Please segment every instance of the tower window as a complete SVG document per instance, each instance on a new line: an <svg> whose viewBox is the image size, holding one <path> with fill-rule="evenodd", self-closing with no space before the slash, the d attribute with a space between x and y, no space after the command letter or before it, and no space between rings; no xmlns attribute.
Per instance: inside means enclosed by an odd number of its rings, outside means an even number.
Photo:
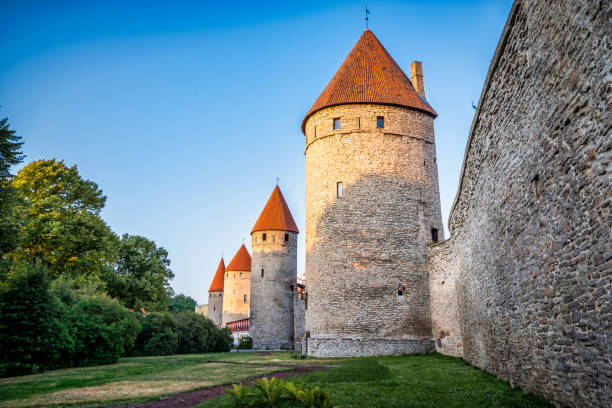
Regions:
<svg viewBox="0 0 612 408"><path fill-rule="evenodd" d="M305 293L304 296L305 305L305 309L308 309L308 293Z"/></svg>
<svg viewBox="0 0 612 408"><path fill-rule="evenodd" d="M267 235L268 234L264 233L262 235L262 241L266 241L267 237Z"/></svg>
<svg viewBox="0 0 612 408"><path fill-rule="evenodd" d="M360 129L361 127L361 122L359 116L357 119L357 129Z"/></svg>
<svg viewBox="0 0 612 408"><path fill-rule="evenodd" d="M239 275L241 278L243 274L242 273L241 271Z"/></svg>
<svg viewBox="0 0 612 408"><path fill-rule="evenodd" d="M286 233L285 236L285 240L286 242L289 241L289 234Z"/></svg>
<svg viewBox="0 0 612 408"><path fill-rule="evenodd" d="M263 279L264 275L264 270L262 267L261 272L261 276Z"/></svg>
<svg viewBox="0 0 612 408"><path fill-rule="evenodd" d="M216 310L216 306L214 304L213 306L213 310Z"/></svg>
<svg viewBox="0 0 612 408"><path fill-rule="evenodd" d="M339 130L341 128L340 119L341 118L334 118L333 121L333 129L335 130Z"/></svg>
<svg viewBox="0 0 612 408"><path fill-rule="evenodd" d="M290 285L290 290L292 293L294 289L294 285Z"/></svg>
<svg viewBox="0 0 612 408"><path fill-rule="evenodd" d="M229 278L229 273L226 273L226 278Z"/></svg>
<svg viewBox="0 0 612 408"><path fill-rule="evenodd" d="M341 198L343 195L343 193L342 182L337 182L337 198Z"/></svg>
<svg viewBox="0 0 612 408"><path fill-rule="evenodd" d="M384 117L382 116L378 116L377 119L377 128L384 128Z"/></svg>
<svg viewBox="0 0 612 408"><path fill-rule="evenodd" d="M314 136L316 139L317 135L317 128L318 127L314 126Z"/></svg>
<svg viewBox="0 0 612 408"><path fill-rule="evenodd" d="M247 304L247 295L244 295L243 298L244 304Z"/></svg>
<svg viewBox="0 0 612 408"><path fill-rule="evenodd" d="M432 241L434 242L438 242L438 229L436 228L432 228L431 231Z"/></svg>

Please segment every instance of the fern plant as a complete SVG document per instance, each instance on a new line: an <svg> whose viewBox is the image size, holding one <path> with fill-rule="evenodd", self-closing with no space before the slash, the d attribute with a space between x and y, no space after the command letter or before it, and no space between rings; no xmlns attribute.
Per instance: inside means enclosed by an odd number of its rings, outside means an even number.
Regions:
<svg viewBox="0 0 612 408"><path fill-rule="evenodd" d="M283 381L274 377L269 380L266 378L262 378L257 381L255 385L261 392L265 400L268 404L272 405L279 401L284 392L285 386Z"/></svg>
<svg viewBox="0 0 612 408"><path fill-rule="evenodd" d="M240 407L246 407L251 406L250 401L250 387L237 384L233 384L233 388L229 388L225 389L225 392L230 395L233 399L236 405Z"/></svg>

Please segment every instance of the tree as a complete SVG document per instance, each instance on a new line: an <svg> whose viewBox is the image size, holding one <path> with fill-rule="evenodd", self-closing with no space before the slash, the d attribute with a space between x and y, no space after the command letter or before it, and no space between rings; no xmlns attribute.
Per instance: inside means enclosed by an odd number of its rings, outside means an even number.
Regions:
<svg viewBox="0 0 612 408"><path fill-rule="evenodd" d="M74 344L74 340L66 323L66 307L51 294L46 268L38 264L18 263L9 277L0 284L0 352L0 375L12 375L37 372L48 368L53 368L69 364L71 352Z"/></svg>
<svg viewBox="0 0 612 408"><path fill-rule="evenodd" d="M47 266L54 277L67 273L73 276L91 275L102 276L109 274L117 247L117 237L98 215L104 206L106 198L95 183L81 178L75 166L67 167L63 162L53 159L34 161L20 170L13 181L13 185L24 202L20 216L23 220L19 247L15 253L17 258L33 262L40 262Z"/></svg>
<svg viewBox="0 0 612 408"><path fill-rule="evenodd" d="M138 309L142 307L148 311L167 311L172 291L169 282L174 276L169 266L168 252L162 247L157 247L155 242L141 236L124 234L120 242L115 269L116 273L109 282L107 287L110 295L119 299L126 307Z"/></svg>
<svg viewBox="0 0 612 408"><path fill-rule="evenodd" d="M194 312L197 305L197 302L192 298L181 293L181 294L173 296L170 301L169 307L169 311L176 312L185 311L189 311Z"/></svg>
<svg viewBox="0 0 612 408"><path fill-rule="evenodd" d="M176 332L178 336L178 346L177 353L182 354L211 352L215 349L219 330L213 322L204 316L188 311L182 311L173 315L176 323L177 328Z"/></svg>
<svg viewBox="0 0 612 408"><path fill-rule="evenodd" d="M13 177L9 170L11 166L21 163L24 156L21 150L23 143L20 136L15 135L15 131L11 130L7 117L0 121L0 256L13 250L17 245L19 230L19 221L16 213L16 209L19 204L19 198L15 189L11 183Z"/></svg>

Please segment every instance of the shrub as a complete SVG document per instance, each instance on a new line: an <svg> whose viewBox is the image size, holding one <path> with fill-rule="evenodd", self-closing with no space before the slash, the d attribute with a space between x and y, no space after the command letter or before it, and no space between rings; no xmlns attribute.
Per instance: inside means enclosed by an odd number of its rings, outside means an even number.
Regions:
<svg viewBox="0 0 612 408"><path fill-rule="evenodd" d="M264 398L266 402L270 405L272 405L279 401L284 392L284 382L281 380L273 377L269 380L266 378L262 378L257 381L255 385L260 391Z"/></svg>
<svg viewBox="0 0 612 408"><path fill-rule="evenodd" d="M176 333L176 323L172 316L165 311L160 313L152 313L145 315L138 315L142 328L136 339L133 355L167 355L176 353L178 346L178 337Z"/></svg>
<svg viewBox="0 0 612 408"><path fill-rule="evenodd" d="M131 348L140 329L140 325L133 313L120 305L118 301L104 296L83 296L70 309L70 319L75 340L75 348L73 356L73 361L76 366L115 363L123 354L125 350Z"/></svg>
<svg viewBox="0 0 612 408"><path fill-rule="evenodd" d="M5 275L6 280L0 283L0 376L34 373L46 369L69 365L70 356L74 341L65 322L66 308L58 299L51 295L47 269L39 264L18 263L13 270Z"/></svg>
<svg viewBox="0 0 612 408"><path fill-rule="evenodd" d="M176 324L178 339L178 353L201 353L214 351L217 341L216 337L219 330L213 322L204 316L188 311L184 311L173 314Z"/></svg>
<svg viewBox="0 0 612 408"><path fill-rule="evenodd" d="M249 336L245 336L240 339L240 342L238 346L238 349L252 349L252 338Z"/></svg>

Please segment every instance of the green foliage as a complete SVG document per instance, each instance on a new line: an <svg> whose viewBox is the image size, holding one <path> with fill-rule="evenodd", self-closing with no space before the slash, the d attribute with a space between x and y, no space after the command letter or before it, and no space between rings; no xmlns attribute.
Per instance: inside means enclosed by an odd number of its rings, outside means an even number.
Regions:
<svg viewBox="0 0 612 408"><path fill-rule="evenodd" d="M142 329L136 338L133 355L165 355L176 354L178 347L178 337L176 333L176 324L171 314L166 313L150 313L146 315L140 315L139 319L141 323Z"/></svg>
<svg viewBox="0 0 612 408"><path fill-rule="evenodd" d="M259 390L263 396L264 400L270 405L272 405L279 401L284 392L284 382L281 380L273 377L269 380L265 377L258 380L255 385Z"/></svg>
<svg viewBox="0 0 612 408"><path fill-rule="evenodd" d="M232 333L230 329L225 327L217 331L216 342L215 346L214 351L221 352L229 352L233 344L233 337Z"/></svg>
<svg viewBox="0 0 612 408"><path fill-rule="evenodd" d="M194 299L181 293L180 295L174 295L170 300L169 307L169 311L176 312L184 311L188 311L195 312L196 307L197 303Z"/></svg>
<svg viewBox="0 0 612 408"><path fill-rule="evenodd" d="M84 296L72 306L69 313L71 324L75 339L75 349L73 355L74 364L79 366L114 363L123 355L124 351L132 347L140 330L140 325L134 314L120 305L118 301L109 298L105 296Z"/></svg>
<svg viewBox="0 0 612 408"><path fill-rule="evenodd" d="M300 402L305 408L332 408L331 399L330 393L321 390L318 385L314 387L302 389L297 391L296 395L296 400Z"/></svg>
<svg viewBox="0 0 612 408"><path fill-rule="evenodd" d="M108 291L110 295L119 299L127 308L143 308L149 311L167 311L172 291L169 284L174 275L170 268L170 262L167 251L162 247L157 247L155 242L140 236L132 236L125 234L121 239L118 252L118 256L115 267L116 273L108 282Z"/></svg>
<svg viewBox="0 0 612 408"><path fill-rule="evenodd" d="M241 338L239 344L237 348L240 349L252 349L252 338L249 336L245 336Z"/></svg>
<svg viewBox="0 0 612 408"><path fill-rule="evenodd" d="M215 351L217 336L219 331L214 323L210 320L203 316L190 311L185 311L174 314L177 329L178 339L178 348L177 352L181 354L200 353Z"/></svg>
<svg viewBox="0 0 612 408"><path fill-rule="evenodd" d="M0 351L0 375L10 375L36 372L44 369L65 365L73 346L73 340L66 322L66 310L64 305L51 295L48 277L46 268L37 264L30 264L18 263L8 276L6 280L0 283Z"/></svg>
<svg viewBox="0 0 612 408"><path fill-rule="evenodd" d="M10 167L17 164L21 163L24 157L21 150L22 143L21 137L16 135L15 131L11 130L7 118L0 119L0 256L15 249L18 241L20 226L20 222L18 218L17 209L20 204L20 200L16 190L11 183L13 177L10 172Z"/></svg>
<svg viewBox="0 0 612 408"><path fill-rule="evenodd" d="M95 183L82 179L75 166L67 167L63 162L52 159L35 161L22 168L12 182L23 202L19 215L22 221L19 246L15 253L16 258L33 262L40 262L49 267L52 276L57 277L63 274L74 276L91 275L103 276L109 273L116 249L116 237L100 217L99 213L104 206L106 198Z"/></svg>
<svg viewBox="0 0 612 408"><path fill-rule="evenodd" d="M238 384L234 384L232 388L225 389L225 392L233 398L234 404L238 407L244 407L255 406L251 398L251 387Z"/></svg>

